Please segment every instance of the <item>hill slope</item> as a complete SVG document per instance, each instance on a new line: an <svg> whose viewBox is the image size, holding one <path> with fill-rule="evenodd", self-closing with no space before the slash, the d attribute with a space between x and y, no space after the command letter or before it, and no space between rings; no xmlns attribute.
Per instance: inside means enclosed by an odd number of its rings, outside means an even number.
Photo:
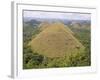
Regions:
<svg viewBox="0 0 100 80"><path fill-rule="evenodd" d="M52 57L50 58L57 57L63 57L69 54L75 53L80 51L83 50L84 50L84 46L74 37L72 33L74 33L66 26L65 28L65 25L59 22L55 22L57 23L52 23L47 25L46 23L46 25L49 27L43 28L43 30L34 38L33 39L29 44L30 44L31 48L33 51L43 55L47 57ZM44 24L42 25L41 23L41 27L44 27L45 24Z"/></svg>

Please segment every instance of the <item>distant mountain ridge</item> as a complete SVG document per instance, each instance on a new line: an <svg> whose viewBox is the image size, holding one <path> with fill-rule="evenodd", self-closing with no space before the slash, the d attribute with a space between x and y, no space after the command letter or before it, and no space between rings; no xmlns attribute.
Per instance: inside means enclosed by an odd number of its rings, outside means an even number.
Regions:
<svg viewBox="0 0 100 80"><path fill-rule="evenodd" d="M27 17L25 18L24 19L24 23L31 23L29 24L41 23L47 21L50 23L59 22L61 22L65 24L66 25L72 24L74 22L81 24L90 24L91 22L91 20L75 20L63 19L54 19L56 18L52 19L46 19L38 18L34 19L34 18Z"/></svg>

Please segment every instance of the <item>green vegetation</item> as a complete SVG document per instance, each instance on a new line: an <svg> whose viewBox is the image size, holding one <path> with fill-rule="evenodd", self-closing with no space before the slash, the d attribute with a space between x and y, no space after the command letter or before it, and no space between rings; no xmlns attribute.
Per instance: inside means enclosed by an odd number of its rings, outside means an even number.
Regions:
<svg viewBox="0 0 100 80"><path fill-rule="evenodd" d="M86 27L78 28L71 25L68 26L68 27L61 23L47 24L49 23L41 23L43 24L31 25L27 25L25 24L23 28L23 47L23 69L41 68L49 68L70 67L85 66L89 66L91 65L90 42L90 29ZM87 26L90 27L90 25Z"/></svg>

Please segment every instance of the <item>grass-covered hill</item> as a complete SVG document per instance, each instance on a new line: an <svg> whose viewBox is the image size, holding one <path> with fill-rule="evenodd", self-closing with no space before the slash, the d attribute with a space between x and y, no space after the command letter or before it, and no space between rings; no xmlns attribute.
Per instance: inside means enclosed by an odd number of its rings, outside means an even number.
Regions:
<svg viewBox="0 0 100 80"><path fill-rule="evenodd" d="M77 24L73 21L72 20L70 24L66 24L61 22L55 21L57 22L50 22L46 20L47 21L44 21L37 23L34 21L28 22L24 22L23 29L23 69L43 68L67 67L86 66L90 66L91 64L91 53L90 46L91 38L90 34L91 32L90 27L91 25L86 22L78 23ZM37 19L36 21L38 21ZM31 23L33 24L30 24Z"/></svg>
<svg viewBox="0 0 100 80"><path fill-rule="evenodd" d="M32 39L29 43L30 46L33 52L38 53L41 55L52 58L58 57L62 57L66 56L70 54L79 53L79 52L84 50L84 46L77 40L79 39L77 39L73 36L73 32L66 26L62 23L60 22L50 23L44 22L46 23L42 23L38 26L40 26L41 31L40 33L36 35L36 37Z"/></svg>

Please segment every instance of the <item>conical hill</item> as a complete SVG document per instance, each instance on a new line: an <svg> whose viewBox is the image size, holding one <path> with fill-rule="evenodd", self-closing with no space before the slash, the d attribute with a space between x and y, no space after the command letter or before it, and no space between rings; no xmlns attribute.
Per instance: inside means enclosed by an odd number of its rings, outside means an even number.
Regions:
<svg viewBox="0 0 100 80"><path fill-rule="evenodd" d="M50 58L57 57L64 57L64 56L69 54L73 54L80 51L80 50L84 50L84 46L73 36L73 32L66 26L62 23L58 22L54 23L46 24L48 27L44 28L43 29L38 35L34 38L33 39L29 44L30 44L31 48L33 51L38 53L47 57L52 57ZM42 23L41 23L41 27L44 27L45 24L42 25Z"/></svg>

